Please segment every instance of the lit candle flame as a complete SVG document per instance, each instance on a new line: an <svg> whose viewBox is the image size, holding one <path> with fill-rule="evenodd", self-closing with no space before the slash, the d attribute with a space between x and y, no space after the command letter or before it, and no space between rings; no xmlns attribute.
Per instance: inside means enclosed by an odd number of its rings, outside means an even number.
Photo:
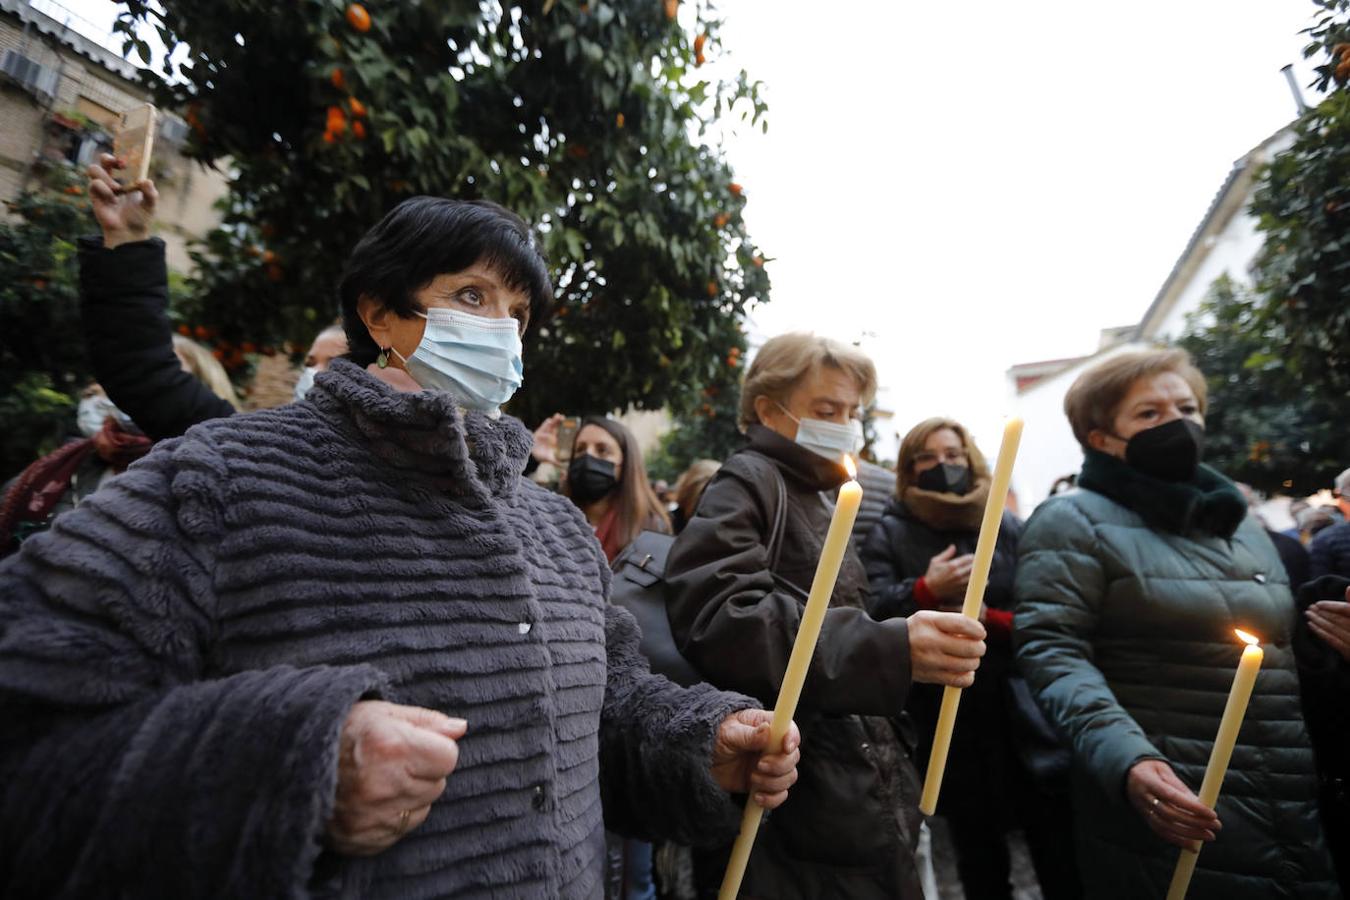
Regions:
<svg viewBox="0 0 1350 900"><path fill-rule="evenodd" d="M1234 629L1237 636L1248 645L1257 645L1260 643L1260 639L1240 629Z"/></svg>
<svg viewBox="0 0 1350 900"><path fill-rule="evenodd" d="M843 457L843 464L848 473L850 480L856 479L857 473L856 466L849 455L845 454Z"/></svg>

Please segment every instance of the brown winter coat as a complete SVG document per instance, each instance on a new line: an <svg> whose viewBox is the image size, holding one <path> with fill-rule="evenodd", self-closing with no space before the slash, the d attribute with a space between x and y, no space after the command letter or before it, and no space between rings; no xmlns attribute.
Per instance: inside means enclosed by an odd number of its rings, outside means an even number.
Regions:
<svg viewBox="0 0 1350 900"><path fill-rule="evenodd" d="M922 898L912 854L918 832L917 779L898 722L911 684L907 621L876 622L866 614L867 577L852 548L844 560L796 717L804 738L799 780L786 803L763 823L742 889L745 896L778 898ZM709 484L696 513L671 550L667 572L671 628L684 655L716 686L743 691L770 705L775 701L833 510L826 496L847 477L839 466L759 425L750 427L750 445L731 457ZM778 566L771 572L767 546L775 517L779 476L785 483L786 518Z"/></svg>

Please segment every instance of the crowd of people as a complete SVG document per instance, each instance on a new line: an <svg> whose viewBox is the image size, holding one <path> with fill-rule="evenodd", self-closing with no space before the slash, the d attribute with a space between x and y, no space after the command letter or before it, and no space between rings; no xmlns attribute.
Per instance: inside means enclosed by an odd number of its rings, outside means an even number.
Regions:
<svg viewBox="0 0 1350 900"><path fill-rule="evenodd" d="M553 299L547 268L527 224L496 204L418 197L398 205L353 248L336 289L343 319L314 337L289 405L245 413L218 363L170 327L163 244L151 235L156 195L150 181L118 191L109 157L90 169L90 194L102 233L79 244L84 329L97 379L79 405L80 436L10 481L0 510L0 702L9 715L0 750L0 895L19 897L565 897L640 900L716 897L744 804L770 808L750 858L741 896L763 898L931 898L933 854L917 804L943 687L964 688L940 804L965 897L1012 897L1011 832L1022 833L1044 898L1162 897L1181 847L1203 845L1189 897L1339 898L1350 872L1350 524L1301 512L1295 536L1266 529L1241 487L1204 463L1205 379L1181 350L1123 352L1083 372L1064 402L1085 463L1024 521L1005 511L978 620L960 615L992 476L965 423L934 416L910 428L893 471L859 461L866 498L838 576L792 730L772 747L768 725L846 467L863 447L859 415L877 390L874 364L857 348L801 332L769 339L746 370L738 409L745 445L725 460L699 459L670 487L652 485L637 438L614 417L593 414L564 432L560 413L531 430L501 410L523 383L522 346ZM1234 628L1258 634L1266 656L1216 808L1196 797L1240 651ZM1333 485L1342 513L1350 513L1350 468ZM656 618L632 605L635 590L656 598ZM561 473L556 489L541 485L535 468Z"/></svg>

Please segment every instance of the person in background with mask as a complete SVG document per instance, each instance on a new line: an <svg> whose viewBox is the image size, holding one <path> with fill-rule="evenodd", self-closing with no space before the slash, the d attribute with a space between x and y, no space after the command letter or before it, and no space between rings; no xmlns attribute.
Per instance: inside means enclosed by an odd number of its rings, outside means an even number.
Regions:
<svg viewBox="0 0 1350 900"><path fill-rule="evenodd" d="M294 389L294 398L297 402L303 399L312 387L318 374L327 370L332 360L346 354L348 349L347 339L341 323L328 326L316 336L303 361L303 367Z"/></svg>
<svg viewBox="0 0 1350 900"><path fill-rule="evenodd" d="M993 899L1012 896L1007 831L1023 827L1044 897L1050 900L1082 896L1074 869L1068 804L1050 794L1038 795L1016 744L1015 706L1010 702L1012 589L1021 523L1012 513L1004 512L980 617L988 631L988 650L974 684L963 694L938 810L951 827L961 881L967 896ZM900 445L893 499L859 553L872 587L868 609L877 620L908 616L921 609L961 610L991 481L987 463L962 424L947 418L929 418L911 429ZM915 685L907 707L918 727L920 772L926 768L943 692L934 685Z"/></svg>
<svg viewBox="0 0 1350 900"><path fill-rule="evenodd" d="M562 490L580 509L594 530L607 558L611 563L642 530L671 533L670 518L649 483L641 451L633 434L618 421L593 415L584 419L577 430Z"/></svg>
<svg viewBox="0 0 1350 900"><path fill-rule="evenodd" d="M788 334L772 338L759 350L746 374L740 400L740 421L749 442L714 475L689 523L671 548L667 567L668 611L673 634L683 654L713 685L751 694L767 705L775 702L832 514L830 494L849 477L840 460L861 448L860 408L875 394L874 364L858 349L809 334ZM789 804L764 821L746 872L744 895L787 900L824 897L921 899L914 854L919 828L918 781L900 720L912 682L969 686L985 649L983 626L958 614L927 610L879 623L867 614L867 574L849 544L797 711L812 751L801 762L802 777ZM726 861L726 852L697 859L701 895L715 896ZM774 538L780 511L784 528Z"/></svg>
<svg viewBox="0 0 1350 900"><path fill-rule="evenodd" d="M1163 896L1176 864L1178 847L1204 841L1189 896L1196 898L1334 898L1340 895L1318 819L1313 755L1300 709L1299 685L1291 647L1296 610L1281 560L1235 484L1202 462L1207 382L1181 349L1122 352L1088 369L1070 386L1063 407L1086 457L1075 489L1040 504L1023 531L1015 580L1014 642L1018 664L1045 713L1073 747L1073 794L1079 868L1089 897L1132 898ZM1259 637L1265 656L1215 811L1196 798L1242 650L1235 628Z"/></svg>
<svg viewBox="0 0 1350 900"><path fill-rule="evenodd" d="M121 472L149 451L151 443L125 414L110 402L100 385L94 383L85 389L77 408L76 425L80 436L34 462L6 484L0 494L0 558L14 553L23 541L49 528L56 516L78 506L110 477Z"/></svg>
<svg viewBox="0 0 1350 900"><path fill-rule="evenodd" d="M160 446L0 565L0 704L8 711L0 767L0 896L27 896L412 896L595 897L604 872L603 824L640 836L717 842L737 833L740 793L769 809L781 805L796 774L797 733L768 748L769 714L748 698L703 685L684 690L648 672L632 615L607 603L609 568L589 525L570 502L521 478L531 434L499 409L522 382L522 335L553 302L548 268L526 223L497 205L417 196L397 206L356 245L338 287L352 358L335 360L302 403L209 421ZM105 231L104 240L146 290L162 290L162 246L136 247L146 236ZM93 187L102 203L118 196L105 173Z"/></svg>
<svg viewBox="0 0 1350 900"><path fill-rule="evenodd" d="M195 353L185 337L175 334L167 314L169 300L162 240L149 236L158 197L152 181L142 182L135 190L104 197L92 187L120 164L113 156L104 154L97 165L90 167L90 196L96 220L108 237L84 237L78 243L81 315L85 341L94 375L112 400L138 424L144 434L154 440L178 436L197 423L234 414L240 407L231 387L227 394L219 380L225 370L198 345ZM315 338L294 393L298 400L313 382L313 375L326 369L330 360L346 352L346 339L339 326L330 326ZM199 358L204 354L215 370Z"/></svg>

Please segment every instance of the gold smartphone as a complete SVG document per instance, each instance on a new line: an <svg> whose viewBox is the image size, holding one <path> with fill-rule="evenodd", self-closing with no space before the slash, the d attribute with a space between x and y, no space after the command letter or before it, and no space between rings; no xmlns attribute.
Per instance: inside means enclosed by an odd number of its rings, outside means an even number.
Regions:
<svg viewBox="0 0 1350 900"><path fill-rule="evenodd" d="M114 176L124 190L148 177L158 116L156 108L148 103L132 109L123 114L121 122L114 139L114 153L124 166L115 172Z"/></svg>
<svg viewBox="0 0 1350 900"><path fill-rule="evenodd" d="M558 425L555 456L560 463L567 464L571 458L575 441L579 428L580 420L576 417L567 417Z"/></svg>

